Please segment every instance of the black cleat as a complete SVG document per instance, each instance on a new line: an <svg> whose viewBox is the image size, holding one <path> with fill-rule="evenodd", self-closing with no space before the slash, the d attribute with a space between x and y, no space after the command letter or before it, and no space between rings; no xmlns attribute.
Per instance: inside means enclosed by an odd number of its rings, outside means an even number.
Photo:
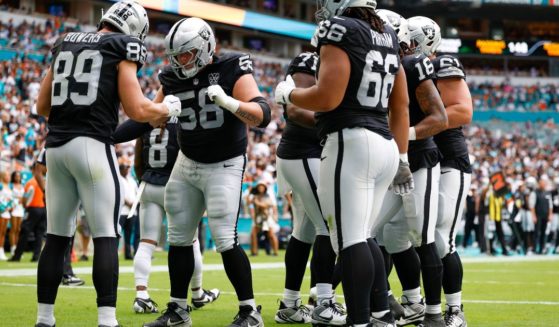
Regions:
<svg viewBox="0 0 559 327"><path fill-rule="evenodd" d="M264 327L264 323L261 314L261 306L257 306L257 309L255 310L249 305L243 305L239 307L239 311L234 320L228 327Z"/></svg>
<svg viewBox="0 0 559 327"><path fill-rule="evenodd" d="M167 309L163 311L161 315L155 321L148 323L143 324L143 327L166 327L170 326L177 327L191 327L192 323L189 314L187 310L179 307L178 303L170 302L167 305Z"/></svg>

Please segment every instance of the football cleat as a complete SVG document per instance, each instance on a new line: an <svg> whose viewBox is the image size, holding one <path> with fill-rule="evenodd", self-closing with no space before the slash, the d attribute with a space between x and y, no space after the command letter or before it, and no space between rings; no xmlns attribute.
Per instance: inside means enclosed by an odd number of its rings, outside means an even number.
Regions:
<svg viewBox="0 0 559 327"><path fill-rule="evenodd" d="M443 319L441 314L428 314L426 313L423 320L418 326L419 327L445 327L445 322Z"/></svg>
<svg viewBox="0 0 559 327"><path fill-rule="evenodd" d="M193 309L197 309L201 308L205 305L213 302L217 300L220 294L220 290L219 289L215 289L207 290L203 289L203 293L201 298L196 299L192 298L192 301L191 299Z"/></svg>
<svg viewBox="0 0 559 327"><path fill-rule="evenodd" d="M49 325L42 323L38 323L34 326L37 327L54 327L57 325Z"/></svg>
<svg viewBox="0 0 559 327"><path fill-rule="evenodd" d="M391 311L394 318L394 319L398 320L399 319L405 315L405 311L404 307L400 304L394 296L395 295L391 294L389 296L389 303L390 311Z"/></svg>
<svg viewBox="0 0 559 327"><path fill-rule="evenodd" d="M345 310L341 304L328 300L330 301L324 301L320 304L315 307L312 313L311 318L312 325L317 327L324 326L345 326L347 314Z"/></svg>
<svg viewBox="0 0 559 327"><path fill-rule="evenodd" d="M248 305L239 305L239 311L234 320L228 327L263 327L264 323L261 314L261 306L257 306L255 311L252 306Z"/></svg>
<svg viewBox="0 0 559 327"><path fill-rule="evenodd" d="M401 304L404 309L404 315L397 319L396 322L397 326L404 326L412 324L417 324L423 321L425 313L425 305L423 299L418 303L413 303L408 301L406 296L402 296L402 302Z"/></svg>
<svg viewBox="0 0 559 327"><path fill-rule="evenodd" d="M301 304L301 300L298 299L294 307L287 307L282 300L280 302L280 306L276 313L275 317L275 321L280 324L284 323L295 324L303 324L311 322L311 313L310 309L306 306Z"/></svg>
<svg viewBox="0 0 559 327"><path fill-rule="evenodd" d="M136 297L133 304L133 310L137 313L158 313L158 306L156 302L149 298L148 299L144 299L137 297Z"/></svg>
<svg viewBox="0 0 559 327"><path fill-rule="evenodd" d="M98 325L98 327L122 327L120 324L115 326L102 325Z"/></svg>
<svg viewBox="0 0 559 327"><path fill-rule="evenodd" d="M62 280L61 282L63 285L70 286L80 286L85 284L85 281L84 281L76 276L74 275L65 275Z"/></svg>
<svg viewBox="0 0 559 327"><path fill-rule="evenodd" d="M374 318L372 315L370 321L371 325L369 326L374 327L396 327L396 324L393 316L391 312L387 312L383 317L379 318Z"/></svg>
<svg viewBox="0 0 559 327"><path fill-rule="evenodd" d="M447 311L445 312L444 316L445 326L448 327L467 327L467 323L464 315L463 308L458 306L449 306Z"/></svg>
<svg viewBox="0 0 559 327"><path fill-rule="evenodd" d="M180 307L177 303L173 302L169 302L167 305L167 309L163 311L161 315L155 321L148 323L143 324L143 327L166 327L170 326L177 327L192 327L192 322L190 316L187 310Z"/></svg>

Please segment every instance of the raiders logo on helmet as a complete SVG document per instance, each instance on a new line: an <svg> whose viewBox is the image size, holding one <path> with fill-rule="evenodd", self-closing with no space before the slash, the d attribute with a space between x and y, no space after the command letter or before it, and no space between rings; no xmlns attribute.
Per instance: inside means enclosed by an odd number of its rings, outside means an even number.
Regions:
<svg viewBox="0 0 559 327"><path fill-rule="evenodd" d="M422 28L424 32L424 33L429 40L433 40L435 36L435 31L433 27L431 26L424 26Z"/></svg>

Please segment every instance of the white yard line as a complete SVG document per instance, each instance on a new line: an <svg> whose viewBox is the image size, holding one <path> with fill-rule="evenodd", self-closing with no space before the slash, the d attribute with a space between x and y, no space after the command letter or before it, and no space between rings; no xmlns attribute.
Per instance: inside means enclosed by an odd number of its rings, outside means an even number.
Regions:
<svg viewBox="0 0 559 327"><path fill-rule="evenodd" d="M559 302L549 301L520 301L498 300L469 300L465 299L461 301L464 303L485 304L521 305L536 305L559 306ZM0 282L0 286L15 287L24 287L35 288L37 284L16 283ZM282 297L284 293L263 292L257 292L253 294L257 297ZM63 288L86 289L90 290L94 290L94 286L60 286ZM128 291L132 292L135 291L135 288L125 287L119 287L118 290L121 291ZM150 292L157 292L159 291L166 292L170 291L168 289L150 288ZM222 291L221 294L232 295L236 295L235 292L226 291Z"/></svg>
<svg viewBox="0 0 559 327"><path fill-rule="evenodd" d="M552 261L559 261L559 256L543 256L523 257L520 256L516 257L483 257L475 258L469 257L461 259L463 263L496 263L519 262ZM24 269L0 269L0 277L11 277L34 276L36 275L36 268L26 268ZM274 269L284 269L284 262L273 262L271 263L255 263L251 264L253 270ZM223 271L224 269L222 264L204 264L204 271ZM76 274L81 274L92 275L92 267L80 267L73 269ZM167 265L159 265L155 266L152 266L152 272L167 272L168 270ZM121 266L119 270L121 274L133 273L133 266ZM493 272L498 270L469 269L466 271L479 272ZM510 272L514 270L506 269L502 270L498 269L500 271L505 271ZM559 272L547 272L553 274L559 274Z"/></svg>

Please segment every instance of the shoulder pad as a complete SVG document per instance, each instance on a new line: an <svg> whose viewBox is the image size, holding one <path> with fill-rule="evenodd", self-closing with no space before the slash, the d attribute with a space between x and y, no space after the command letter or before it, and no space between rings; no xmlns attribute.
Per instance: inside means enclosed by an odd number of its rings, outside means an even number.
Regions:
<svg viewBox="0 0 559 327"><path fill-rule="evenodd" d="M435 65L436 77L437 79L454 78L460 78L465 79L466 75L463 67L460 61L456 58L452 56L448 55L443 55L438 57L433 60L434 67Z"/></svg>
<svg viewBox="0 0 559 327"><path fill-rule="evenodd" d="M292 75L296 73L305 73L310 75L315 76L319 59L317 54L313 52L303 52L293 59L289 65L287 73L288 75Z"/></svg>
<svg viewBox="0 0 559 327"><path fill-rule="evenodd" d="M429 59L429 58L422 54L417 55L406 55L402 60L402 64L405 70L407 79L410 82L415 82L419 83L425 80L435 78L435 69L433 63Z"/></svg>

